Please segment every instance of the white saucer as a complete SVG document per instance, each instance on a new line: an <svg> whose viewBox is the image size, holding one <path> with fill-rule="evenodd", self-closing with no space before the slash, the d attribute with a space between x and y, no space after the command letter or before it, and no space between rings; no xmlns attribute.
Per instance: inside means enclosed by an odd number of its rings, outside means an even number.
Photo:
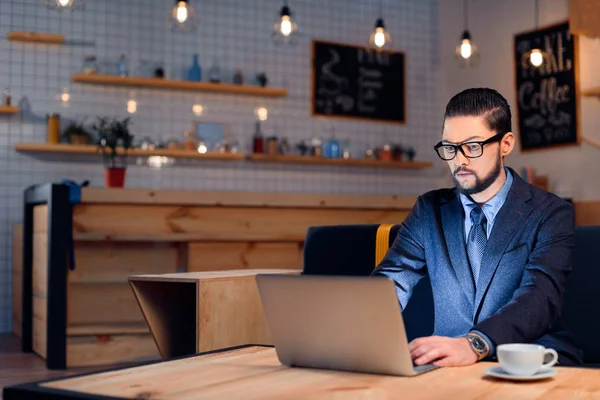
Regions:
<svg viewBox="0 0 600 400"><path fill-rule="evenodd" d="M525 376L520 376L512 375L503 370L501 366L495 366L497 367L492 367L485 370L486 374L492 376L499 378L511 380L535 380L548 378L553 376L557 374L557 370L550 368L539 371L533 375Z"/></svg>

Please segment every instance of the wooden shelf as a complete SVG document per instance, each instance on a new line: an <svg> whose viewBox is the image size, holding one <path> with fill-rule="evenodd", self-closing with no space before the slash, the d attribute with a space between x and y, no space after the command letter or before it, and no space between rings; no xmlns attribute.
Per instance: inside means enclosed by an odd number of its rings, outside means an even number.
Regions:
<svg viewBox="0 0 600 400"><path fill-rule="evenodd" d="M79 73L72 76L72 82L92 84L134 87L141 87L159 89L170 89L196 91L214 92L249 95L272 97L282 97L287 95L287 90L282 88L261 87L255 86L220 83L200 82L195 82L179 80L169 80L161 78L127 77L123 77L108 75Z"/></svg>
<svg viewBox="0 0 600 400"><path fill-rule="evenodd" d="M9 115L17 114L19 111L19 107L15 106L0 105L0 114L11 114Z"/></svg>
<svg viewBox="0 0 600 400"><path fill-rule="evenodd" d="M247 155L249 160L259 162L270 162L285 163L302 164L325 165L355 166L360 167L373 167L388 168L411 169L422 169L431 167L433 163L420 162L383 161L372 159L333 159L321 157L307 156L288 156L278 155L256 154Z"/></svg>
<svg viewBox="0 0 600 400"><path fill-rule="evenodd" d="M244 159L244 154L238 153L224 153L212 152L201 154L196 152L183 150L171 149L163 149L145 150L137 148L128 149L128 155L145 157L150 156L160 156L176 158L222 160L231 161ZM15 146L15 150L19 152L36 153L78 154L83 155L87 154L91 155L95 154L100 155L99 147L92 145L51 144L47 143L20 143ZM117 154L123 154L123 150L119 149Z"/></svg>
<svg viewBox="0 0 600 400"><path fill-rule="evenodd" d="M137 157L160 156L184 159L198 159L231 161L240 160L246 160L252 162L301 164L318 165L386 168L409 169L424 169L433 166L430 162L385 161L370 159L330 159L322 157L302 156L286 156L280 155L276 156L263 154L224 153L214 152L202 154L191 151L171 149L164 149L146 150L134 148L128 151L129 156ZM17 152L30 153L46 153L84 155L100 155L100 149L94 145L53 144L45 143L20 143L14 146ZM123 154L122 148L117 154Z"/></svg>
<svg viewBox="0 0 600 400"><path fill-rule="evenodd" d="M36 43L55 44L64 44L64 36L60 34L29 32L12 31L7 34L7 40L11 41L26 42Z"/></svg>
<svg viewBox="0 0 600 400"><path fill-rule="evenodd" d="M581 90L581 95L585 97L589 97L600 96L600 87L592 87L592 88L584 90Z"/></svg>

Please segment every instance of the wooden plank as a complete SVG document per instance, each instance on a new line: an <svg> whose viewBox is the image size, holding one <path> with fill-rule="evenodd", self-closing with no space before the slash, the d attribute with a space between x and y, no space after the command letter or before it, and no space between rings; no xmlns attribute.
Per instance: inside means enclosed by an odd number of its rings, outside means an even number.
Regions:
<svg viewBox="0 0 600 400"><path fill-rule="evenodd" d="M198 352L207 351L251 343L270 344L271 338L258 291L255 276L238 276L225 279L200 280L199 291Z"/></svg>
<svg viewBox="0 0 600 400"><path fill-rule="evenodd" d="M66 356L68 368L75 367L109 364L116 364L126 362L138 362L158 359L158 353L152 336L148 334L103 335L89 336L69 336L67 339L67 347Z"/></svg>
<svg viewBox="0 0 600 400"><path fill-rule="evenodd" d="M553 378L519 384L515 382L486 377L485 369L499 365L488 361L458 368L441 368L415 377L407 378L370 374L302 368L291 368L283 366L279 363L274 349L259 349L252 353L235 352L189 358L108 372L97 373L80 377L66 378L41 384L42 387L69 390L80 393L130 398L178 399L182 400L204 398L232 399L236 398L253 399L379 399L396 398L400 392L403 398L430 399L507 399L588 399L600 396L600 370L583 368L555 367L558 372Z"/></svg>
<svg viewBox="0 0 600 400"><path fill-rule="evenodd" d="M403 169L423 169L430 168L434 165L430 162L402 161L385 161L374 159L357 159L330 158L311 156L284 155L252 154L248 154L249 161L261 162L282 163L320 165L343 166L366 167L388 168Z"/></svg>
<svg viewBox="0 0 600 400"><path fill-rule="evenodd" d="M229 243L213 242L211 243L190 243L188 255L188 272L199 271L247 269L267 269L271 268L278 269L283 267L291 269L302 269L302 243L263 243L245 242Z"/></svg>
<svg viewBox="0 0 600 400"><path fill-rule="evenodd" d="M33 299L32 332L33 332L32 345L33 351L43 358L46 358L47 352L47 298L34 296Z"/></svg>
<svg viewBox="0 0 600 400"><path fill-rule="evenodd" d="M157 274L173 272L177 271L178 246L167 243L129 243L107 242L83 242L77 244L75 248L75 271L68 270L68 282L73 283L127 283L127 276L138 274Z"/></svg>
<svg viewBox="0 0 600 400"><path fill-rule="evenodd" d="M240 153L227 153L215 152L199 153L194 151L175 149L162 149L146 150L139 148L133 148L128 150L127 154L136 157L142 157L157 156L184 159L235 161L244 159L244 154ZM48 153L67 154L96 155L100 158L100 153L97 146L91 145L81 145L58 143L19 143L15 145L15 151L26 153ZM125 151L121 148L117 148L117 154L122 155Z"/></svg>
<svg viewBox="0 0 600 400"><path fill-rule="evenodd" d="M144 334L149 333L149 329L145 323L122 323L120 324L97 324L75 325L71 325L67 327L67 336L83 336L104 335L127 334Z"/></svg>
<svg viewBox="0 0 600 400"><path fill-rule="evenodd" d="M576 226L600 226L600 201L582 201L580 202L575 202L574 204L575 210Z"/></svg>
<svg viewBox="0 0 600 400"><path fill-rule="evenodd" d="M13 333L19 337L21 337L22 323L21 324L22 310L22 256L23 228L22 224L14 224L12 232L12 329Z"/></svg>
<svg viewBox="0 0 600 400"><path fill-rule="evenodd" d="M115 189L91 187L82 188L82 204L130 204L216 206L257 207L315 208L327 209L336 208L365 209L395 209L409 211L416 201L416 196L378 195L349 195L327 194L287 193L266 193L225 191L227 192L207 191L172 190Z"/></svg>
<svg viewBox="0 0 600 400"><path fill-rule="evenodd" d="M144 322L143 316L138 307L133 294L127 283L116 283L112 284L68 284L68 290L67 313L67 324L70 326L74 325L93 324L114 324Z"/></svg>
<svg viewBox="0 0 600 400"><path fill-rule="evenodd" d="M48 256L47 233L41 232L34 232L33 237L33 253L32 257L33 261L33 294L39 296L46 296L48 288Z"/></svg>
<svg viewBox="0 0 600 400"><path fill-rule="evenodd" d="M33 214L33 233L40 232L47 232L48 228L48 206L44 204L45 205L38 205L34 207Z"/></svg>
<svg viewBox="0 0 600 400"><path fill-rule="evenodd" d="M261 96L272 97L282 97L287 95L287 90L282 88L264 87L245 85L241 85L222 83L198 82L194 82L179 80L172 80L159 78L127 77L123 78L118 76L109 75L78 73L72 76L72 81L75 82L93 84L133 87L142 87L158 89L172 89L192 91L199 91Z"/></svg>
<svg viewBox="0 0 600 400"><path fill-rule="evenodd" d="M569 0L569 29L571 33L593 37L600 37L600 5L597 0Z"/></svg>
<svg viewBox="0 0 600 400"><path fill-rule="evenodd" d="M130 235L191 234L190 240L235 241L303 241L309 227L319 225L400 223L407 215L407 211L383 210L352 210L340 209L330 210L308 209L231 208L221 207L193 207L118 205L110 206L109 213L104 205L79 205L74 210L74 232L79 233L101 233L105 235Z"/></svg>
<svg viewBox="0 0 600 400"><path fill-rule="evenodd" d="M19 111L19 107L15 106L7 105L0 105L0 114L9 115L13 115L18 113Z"/></svg>
<svg viewBox="0 0 600 400"><path fill-rule="evenodd" d="M169 274L151 275L138 275L129 277L129 281L145 281L168 282L188 282L224 280L240 277L254 276L258 274L269 273L277 273L286 274L297 273L300 271L293 269L253 269L251 270L238 270L216 271L211 271L193 272Z"/></svg>
<svg viewBox="0 0 600 400"><path fill-rule="evenodd" d="M12 31L7 33L7 40L11 41L26 42L48 44L64 44L64 36L61 34L44 33L36 32L32 32Z"/></svg>

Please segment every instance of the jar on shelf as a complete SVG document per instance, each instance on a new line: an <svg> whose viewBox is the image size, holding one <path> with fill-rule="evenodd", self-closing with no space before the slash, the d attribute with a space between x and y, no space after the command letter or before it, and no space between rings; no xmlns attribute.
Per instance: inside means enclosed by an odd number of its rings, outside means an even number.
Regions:
<svg viewBox="0 0 600 400"><path fill-rule="evenodd" d="M84 59L84 63L82 68L82 72L85 73L89 74L96 73L97 71L97 65L96 56L86 56Z"/></svg>
<svg viewBox="0 0 600 400"><path fill-rule="evenodd" d="M272 155L277 155L278 153L278 142L276 137L274 136L270 136L272 137L268 137L266 143L267 154Z"/></svg>
<svg viewBox="0 0 600 400"><path fill-rule="evenodd" d="M54 113L47 116L47 143L59 143L60 139L59 130L60 132L60 118L59 114Z"/></svg>
<svg viewBox="0 0 600 400"><path fill-rule="evenodd" d="M193 132L191 131L186 131L184 134L185 139L184 140L183 146L184 150L198 151L198 141L194 136Z"/></svg>

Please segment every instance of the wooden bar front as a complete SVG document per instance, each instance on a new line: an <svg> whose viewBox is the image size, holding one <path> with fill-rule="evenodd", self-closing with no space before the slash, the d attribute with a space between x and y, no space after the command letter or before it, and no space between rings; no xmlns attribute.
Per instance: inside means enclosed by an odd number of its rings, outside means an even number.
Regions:
<svg viewBox="0 0 600 400"><path fill-rule="evenodd" d="M300 399L517 399L591 399L600 397L600 370L564 367L555 367L558 372L553 378L525 382L502 380L486 376L485 370L498 364L483 362L465 367L442 368L414 377L402 377L302 368L292 368L279 364L274 348L256 347L246 347L240 349L190 357L143 366L56 380L44 383L5 388L4 396L6 400L18 399L24 396L29 399L39 399L68 394L71 399L85 399L92 395L99 396L93 398L128 399Z"/></svg>
<svg viewBox="0 0 600 400"><path fill-rule="evenodd" d="M239 192L161 191L127 189L82 188L81 202L72 207L72 220L75 264L73 270L66 268L66 303L63 310L48 306L47 299L54 299L57 294L48 292L50 241L49 226L69 220L67 215L53 216L51 203L37 203L33 208L31 282L23 282L24 288L32 284L31 313L27 313L27 302L14 302L26 332L31 331L33 351L46 359L46 348L56 349L56 339L48 340L50 334L46 324L66 312L66 324L64 328L66 367L158 359L159 354L127 280L132 275L259 269L283 269L300 271L303 267L303 246L307 228L317 225L399 223L405 218L415 201L415 197L330 195L283 193L266 194ZM28 292L19 290L21 299ZM216 348L202 347L199 351Z"/></svg>

